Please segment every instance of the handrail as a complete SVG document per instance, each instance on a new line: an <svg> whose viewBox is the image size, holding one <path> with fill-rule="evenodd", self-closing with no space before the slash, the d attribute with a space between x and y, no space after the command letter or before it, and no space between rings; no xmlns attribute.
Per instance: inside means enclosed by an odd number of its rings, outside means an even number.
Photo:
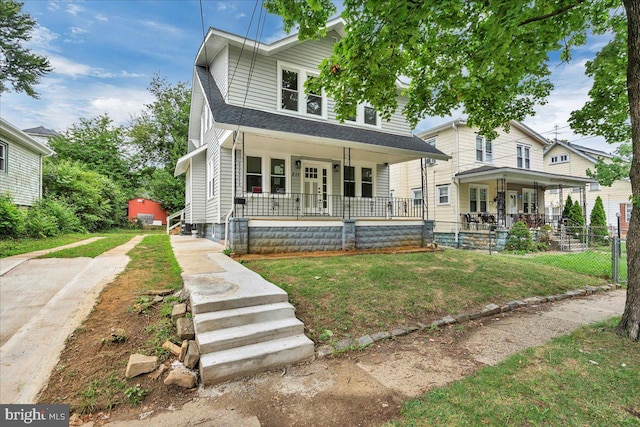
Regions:
<svg viewBox="0 0 640 427"><path fill-rule="evenodd" d="M176 228L183 222L184 218L185 210L183 209L179 211L178 211L173 214L168 216L167 219L166 224L167 222L167 228L166 233L169 234L171 230L175 229ZM175 223L176 224L171 225L171 220L176 219L174 218L180 217L180 221Z"/></svg>

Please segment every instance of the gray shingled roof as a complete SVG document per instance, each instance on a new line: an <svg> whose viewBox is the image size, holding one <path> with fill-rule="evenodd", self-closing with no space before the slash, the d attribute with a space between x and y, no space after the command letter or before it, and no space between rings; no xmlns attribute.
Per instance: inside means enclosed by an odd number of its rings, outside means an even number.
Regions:
<svg viewBox="0 0 640 427"><path fill-rule="evenodd" d="M416 136L403 136L331 123L311 120L236 106L226 103L217 86L204 67L196 66L197 74L203 88L215 121L224 124L237 125L241 122L242 126L253 128L292 133L368 144L424 153L426 157L434 157L444 159L449 159L447 155Z"/></svg>
<svg viewBox="0 0 640 427"><path fill-rule="evenodd" d="M26 133L34 135L49 136L56 136L60 135L56 131L48 129L42 126L39 126L34 128L25 129L21 130Z"/></svg>

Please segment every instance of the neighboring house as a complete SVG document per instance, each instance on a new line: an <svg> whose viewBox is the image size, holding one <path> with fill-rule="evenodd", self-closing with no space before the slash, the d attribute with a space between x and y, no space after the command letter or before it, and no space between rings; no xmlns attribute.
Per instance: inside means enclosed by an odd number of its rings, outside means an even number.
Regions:
<svg viewBox="0 0 640 427"><path fill-rule="evenodd" d="M389 165L419 158L448 159L445 154L414 136L409 125L399 111L386 122L368 104L359 105L356 116L342 123L335 119L334 101L323 93L304 93L305 82L317 76L319 63L332 53L333 45L344 33L344 21L336 19L329 22L327 35L323 39L300 42L295 34L269 44L265 44L211 28L196 55L190 115L188 153L177 162L175 175L186 174L185 228L194 227L199 235L218 241L225 239L227 226L231 222L227 241L235 252L276 252L298 250L329 250L364 248L423 243L423 208L413 206L412 200L389 199ZM398 95L399 110L408 99Z"/></svg>
<svg viewBox="0 0 640 427"><path fill-rule="evenodd" d="M425 204L428 219L435 220L436 231L451 231L457 234L460 230L508 229L518 220L524 221L531 227L536 227L552 220L544 215L544 190L561 186L583 187L588 183L588 179L546 172L543 166L543 152L547 142L544 138L523 124L515 121L510 122L510 132L506 133L499 128L497 139L488 140L467 125L463 119L457 119L418 133L428 144L451 156L451 160L447 162L417 160L392 166L390 188L395 197L412 197L415 204Z"/></svg>
<svg viewBox="0 0 640 427"><path fill-rule="evenodd" d="M544 164L545 170L551 173L557 173L581 177L587 177L586 169L595 170L595 166L600 158L606 163L613 158L612 154L567 142L557 141L545 147L544 158ZM594 180L590 181L586 194L586 212L587 224L597 196L601 196L608 225L617 228L617 214L620 215L621 234L626 235L630 218L632 205L629 198L632 193L629 178L615 181L610 187L602 186ZM557 215L561 213L568 194L574 198L575 188L566 188L563 194L557 189L547 191L545 198L545 207L548 214Z"/></svg>
<svg viewBox="0 0 640 427"><path fill-rule="evenodd" d="M158 202L145 198L135 198L128 201L127 211L129 220L134 221L140 219L144 225L166 225L168 215Z"/></svg>
<svg viewBox="0 0 640 427"><path fill-rule="evenodd" d="M0 194L9 194L16 205L31 206L42 197L42 158L53 154L52 150L45 145L31 137L4 119L0 118Z"/></svg>
<svg viewBox="0 0 640 427"><path fill-rule="evenodd" d="M61 135L59 133L53 130L48 129L42 126L38 126L38 127L26 129L23 129L23 132L30 136L37 141L46 146L49 147L49 142L51 138Z"/></svg>

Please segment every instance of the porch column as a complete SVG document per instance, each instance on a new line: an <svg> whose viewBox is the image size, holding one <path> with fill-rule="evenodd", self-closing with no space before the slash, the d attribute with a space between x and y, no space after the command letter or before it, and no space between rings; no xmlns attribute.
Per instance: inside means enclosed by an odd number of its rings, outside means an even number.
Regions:
<svg viewBox="0 0 640 427"><path fill-rule="evenodd" d="M435 221L433 220L424 220L423 222L422 233L422 246L423 246L429 243L432 243L434 239L434 225Z"/></svg>
<svg viewBox="0 0 640 427"><path fill-rule="evenodd" d="M237 254L248 254L249 249L248 230L248 218L230 218L230 232L228 237L232 251Z"/></svg>
<svg viewBox="0 0 640 427"><path fill-rule="evenodd" d="M351 251L356 249L356 234L355 219L343 219L342 238L342 249L345 251Z"/></svg>

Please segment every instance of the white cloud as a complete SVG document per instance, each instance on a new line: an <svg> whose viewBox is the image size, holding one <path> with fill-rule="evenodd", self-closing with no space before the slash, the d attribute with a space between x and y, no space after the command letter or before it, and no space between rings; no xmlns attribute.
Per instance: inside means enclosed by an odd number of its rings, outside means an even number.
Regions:
<svg viewBox="0 0 640 427"><path fill-rule="evenodd" d="M55 40L58 38L58 34L54 32L43 26L36 25L31 33L31 38L26 44L26 46L35 51L45 52L52 51L60 51L54 44Z"/></svg>
<svg viewBox="0 0 640 427"><path fill-rule="evenodd" d="M247 15L243 12L240 13L236 15L235 16L236 19L240 19L246 17Z"/></svg>
<svg viewBox="0 0 640 427"><path fill-rule="evenodd" d="M80 35L88 33L88 30L83 28L77 27L71 27L69 28L70 32L73 36Z"/></svg>
<svg viewBox="0 0 640 427"><path fill-rule="evenodd" d="M74 16L77 16L79 12L83 10L83 8L78 5L73 3L69 3L66 8L66 12Z"/></svg>
<svg viewBox="0 0 640 427"><path fill-rule="evenodd" d="M119 78L117 77L132 78L143 77L143 74L135 73L131 73L125 70L114 72L107 71L102 68L94 67L86 64L78 63L61 56L49 56L50 63L54 69L54 73L64 76L68 76L72 78L84 77L111 78Z"/></svg>
<svg viewBox="0 0 640 427"><path fill-rule="evenodd" d="M48 10L53 12L59 10L60 8L59 4L56 2L49 2L48 6Z"/></svg>
<svg viewBox="0 0 640 427"><path fill-rule="evenodd" d="M162 33L166 35L170 34L175 35L182 35L182 30L175 26L154 21L141 21L140 23L148 28L153 31L157 31Z"/></svg>
<svg viewBox="0 0 640 427"><path fill-rule="evenodd" d="M105 22L109 20L108 17L105 16L101 14L97 14L96 16L95 14L95 19L99 21Z"/></svg>

